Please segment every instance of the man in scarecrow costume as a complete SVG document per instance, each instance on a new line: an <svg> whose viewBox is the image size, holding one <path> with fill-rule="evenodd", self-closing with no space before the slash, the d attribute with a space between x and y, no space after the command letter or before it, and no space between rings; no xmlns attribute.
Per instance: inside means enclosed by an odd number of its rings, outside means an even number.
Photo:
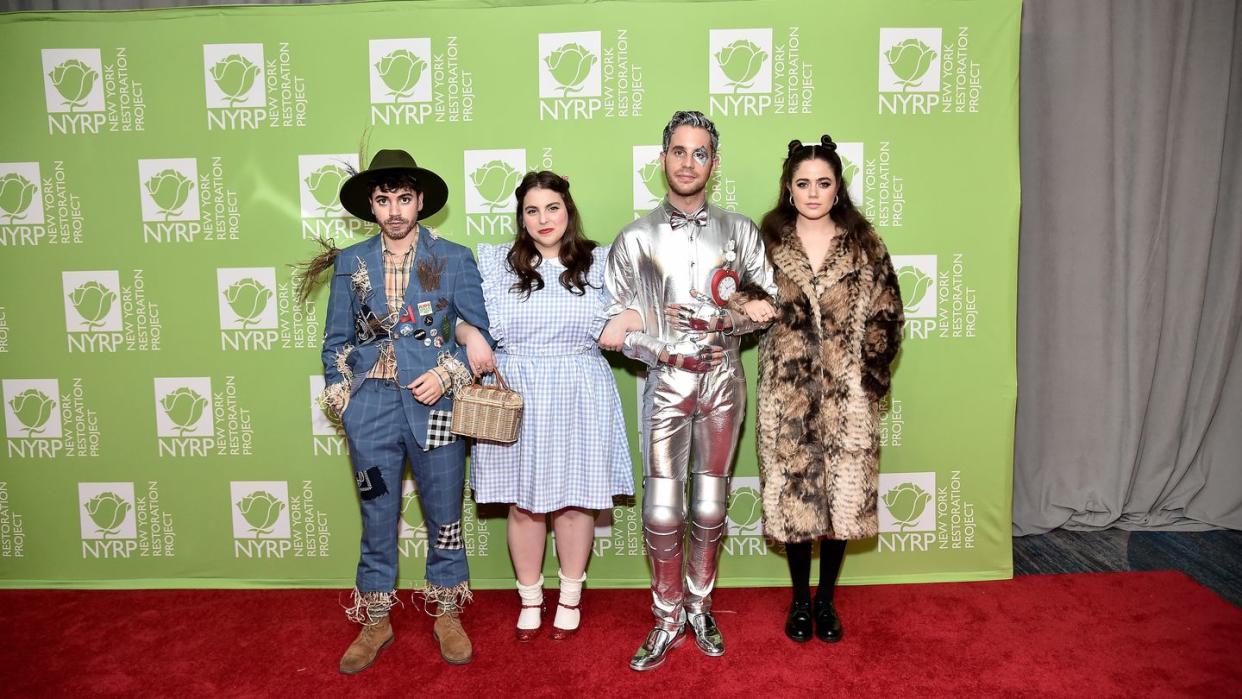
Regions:
<svg viewBox="0 0 1242 699"><path fill-rule="evenodd" d="M332 270L322 355L327 386L321 401L339 416L347 436L363 522L356 586L347 616L363 627L340 661L340 672L350 674L366 670L394 637L388 613L397 598L398 528L402 502L402 474L408 458L425 521L428 542L423 607L436 618L433 632L445 661L459 665L471 661L473 648L460 622L461 606L472 598L461 524L466 444L449 431L454 391L472 382L464 349L455 342L453 329L459 318L482 330L489 327L478 269L470 251L417 222L439 212L448 198L444 179L422 167L404 150L380 150L365 171L354 174L341 186L340 201L349 214L378 224L381 233L340 251L332 246L305 266L304 294L320 273Z"/></svg>
<svg viewBox="0 0 1242 699"><path fill-rule="evenodd" d="M601 338L601 346L619 349L651 367L645 383L640 416L644 470L642 514L645 546L651 565L654 627L631 659L630 668L643 672L662 665L669 650L684 641L688 625L700 650L711 657L724 654L724 640L711 613L711 594L716 579L718 554L724 528L730 469L745 411L746 383L739 357L741 336L759 328L744 312L728 306L728 300L738 290L776 291L757 226L744 216L707 203L707 187L718 160L719 137L715 125L699 111L678 111L664 129L661 159L669 194L655 210L623 227L610 249L604 287L612 299L605 315L612 316L633 308L645 319L645 331L630 332L622 338Z"/></svg>

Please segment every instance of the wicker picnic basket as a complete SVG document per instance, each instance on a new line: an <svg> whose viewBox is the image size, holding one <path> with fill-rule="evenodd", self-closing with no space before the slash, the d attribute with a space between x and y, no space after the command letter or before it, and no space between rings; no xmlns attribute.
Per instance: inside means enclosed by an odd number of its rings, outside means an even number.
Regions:
<svg viewBox="0 0 1242 699"><path fill-rule="evenodd" d="M451 425L451 431L455 434L480 440L507 443L517 440L524 408L523 396L508 388L498 369L495 369L496 385L483 385L476 382L459 390L454 398Z"/></svg>

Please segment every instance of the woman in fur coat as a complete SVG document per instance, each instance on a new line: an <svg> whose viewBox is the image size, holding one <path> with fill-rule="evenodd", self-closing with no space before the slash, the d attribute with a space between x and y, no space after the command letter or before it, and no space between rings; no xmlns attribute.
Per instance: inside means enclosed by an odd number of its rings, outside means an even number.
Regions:
<svg viewBox="0 0 1242 699"><path fill-rule="evenodd" d="M898 282L884 243L850 200L835 143L826 134L817 145L791 141L780 179L780 200L762 220L761 230L778 287L778 297L753 319L772 322L760 345L758 403L758 451L761 473L765 533L786 546L794 597L784 631L792 640L804 643L814 634L823 641L836 642L843 634L832 600L847 540L873 537L877 532L878 435L880 404L890 387L890 365L898 351L904 317ZM813 541L821 539L820 580L813 607L809 587ZM742 288L729 302L735 307L764 296L759 289Z"/></svg>

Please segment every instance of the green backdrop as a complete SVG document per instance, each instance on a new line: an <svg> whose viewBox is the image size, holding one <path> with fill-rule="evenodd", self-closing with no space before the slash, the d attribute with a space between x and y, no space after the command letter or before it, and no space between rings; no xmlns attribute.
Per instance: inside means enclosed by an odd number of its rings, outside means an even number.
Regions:
<svg viewBox="0 0 1242 699"><path fill-rule="evenodd" d="M343 438L311 400L322 385L319 352L326 294L296 303L289 264L312 254L317 235L348 244L373 232L341 211L334 198L345 163L356 164L360 135L373 126L370 148L403 147L451 183L450 204L430 222L444 235L470 246L512 237L515 179L527 169L550 168L569 176L590 236L604 242L664 194L655 161L662 126L674 109L701 109L717 121L723 140L711 200L757 219L774 201L786 142L832 134L846 159L848 185L895 255L909 321L884 422L879 537L851 545L842 580L847 583L991 579L1011 576L1010 506L1015 375L1015 289L1019 196L1017 108L1020 2L936 0L835 3L764 0L751 2L519 4L498 9L469 1L1 15L0 244L0 347L4 431L0 467L0 586L150 587L351 586L360 524ZM733 479L721 585L785 584L785 561L762 537L753 421L747 420ZM639 508L624 502L601 515L591 573L595 586L646 586ZM511 586L502 512L475 509L467 492L464 529L475 587ZM428 541L408 482L401 536L403 585L419 579ZM620 362L616 373L631 433L637 479L636 372ZM753 383L755 350L744 354Z"/></svg>

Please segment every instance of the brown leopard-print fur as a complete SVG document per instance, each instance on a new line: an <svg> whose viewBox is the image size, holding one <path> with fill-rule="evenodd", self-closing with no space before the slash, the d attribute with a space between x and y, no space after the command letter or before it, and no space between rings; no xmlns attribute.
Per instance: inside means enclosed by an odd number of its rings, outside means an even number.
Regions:
<svg viewBox="0 0 1242 699"><path fill-rule="evenodd" d="M890 386L890 365L899 347L904 319L898 282L885 246L876 235L842 234L830 249L822 271L825 285L820 295L815 294L810 263L792 229L770 253L778 290L777 317L760 343L758 405L758 447L763 493L764 531L776 541L797 542L818 538L853 539L872 537L877 533L878 443L879 405ZM767 297L758 289L747 285L729 302L736 310L748 300Z"/></svg>

